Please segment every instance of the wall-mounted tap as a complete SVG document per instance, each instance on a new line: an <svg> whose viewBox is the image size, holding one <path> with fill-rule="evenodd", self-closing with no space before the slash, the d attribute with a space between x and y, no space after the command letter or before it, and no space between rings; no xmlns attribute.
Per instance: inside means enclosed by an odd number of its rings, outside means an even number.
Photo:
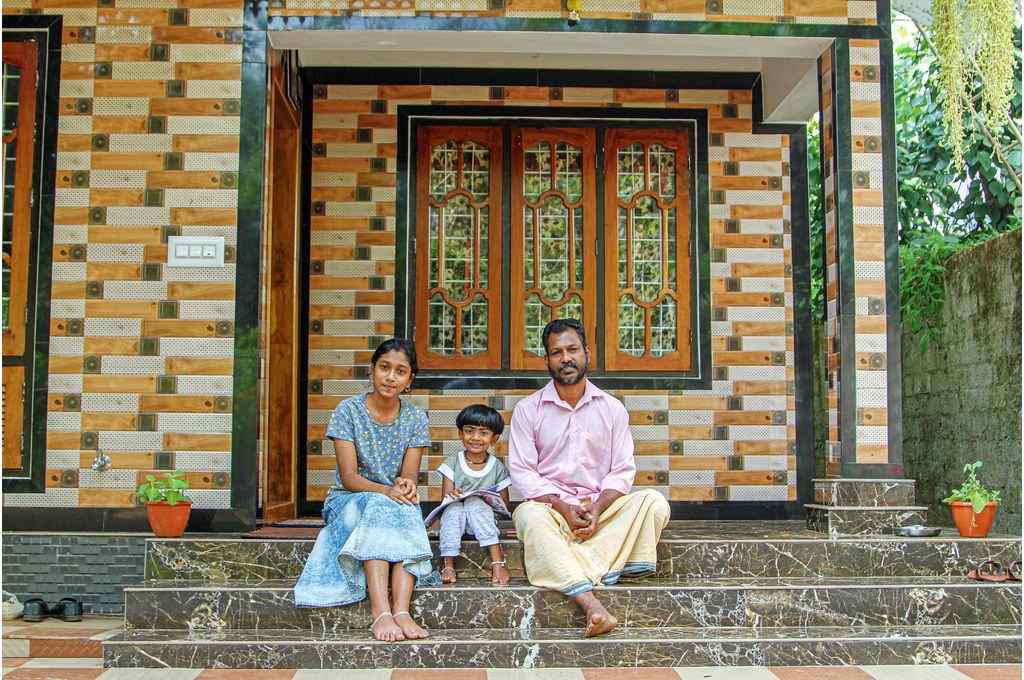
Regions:
<svg viewBox="0 0 1024 680"><path fill-rule="evenodd" d="M98 452L90 466L93 471L104 472L110 468L112 464L112 460L109 456L102 452Z"/></svg>

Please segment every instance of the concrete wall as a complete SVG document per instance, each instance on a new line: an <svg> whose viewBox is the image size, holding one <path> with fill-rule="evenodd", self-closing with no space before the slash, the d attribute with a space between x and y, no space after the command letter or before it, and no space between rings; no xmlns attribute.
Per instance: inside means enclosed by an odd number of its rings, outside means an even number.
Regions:
<svg viewBox="0 0 1024 680"><path fill-rule="evenodd" d="M904 451L907 477L917 479L917 501L930 506L930 522L952 526L949 511L941 501L960 481L964 463L983 460L980 479L986 486L1001 489L1003 500L993 531L1021 534L1021 234L1019 230L997 238L951 259L947 266L943 322L938 341L921 352L918 336L903 334L904 426Z"/></svg>

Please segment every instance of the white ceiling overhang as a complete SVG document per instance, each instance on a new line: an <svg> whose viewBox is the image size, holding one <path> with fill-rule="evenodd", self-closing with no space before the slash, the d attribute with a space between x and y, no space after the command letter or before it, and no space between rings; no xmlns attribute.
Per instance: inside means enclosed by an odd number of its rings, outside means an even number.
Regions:
<svg viewBox="0 0 1024 680"><path fill-rule="evenodd" d="M814 38L661 34L505 31L298 30L270 32L270 41L274 48L298 50L302 66L337 67L368 67L515 68L661 71L670 72L752 72L762 74L765 122L805 122L817 110L816 59L830 44L831 38Z"/></svg>

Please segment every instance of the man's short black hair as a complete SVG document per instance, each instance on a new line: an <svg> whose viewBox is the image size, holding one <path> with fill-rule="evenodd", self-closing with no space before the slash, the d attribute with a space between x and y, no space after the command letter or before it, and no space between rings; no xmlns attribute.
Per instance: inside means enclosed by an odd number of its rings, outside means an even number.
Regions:
<svg viewBox="0 0 1024 680"><path fill-rule="evenodd" d="M551 334L560 334L570 330L575 331L584 347L588 346L584 329L582 325L578 320L570 318L561 318L553 320L546 325L543 331L542 340L546 355L548 352L548 339Z"/></svg>
<svg viewBox="0 0 1024 680"><path fill-rule="evenodd" d="M466 425L473 426L484 427L492 431L496 436L500 436L504 429L505 424L500 413L491 407L481 404L473 404L462 409L458 415L456 421L457 428L461 432Z"/></svg>

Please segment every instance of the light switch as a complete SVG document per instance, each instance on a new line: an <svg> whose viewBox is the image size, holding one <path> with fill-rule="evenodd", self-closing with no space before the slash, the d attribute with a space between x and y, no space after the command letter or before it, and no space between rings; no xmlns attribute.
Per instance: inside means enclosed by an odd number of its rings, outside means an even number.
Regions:
<svg viewBox="0 0 1024 680"><path fill-rule="evenodd" d="M173 267L224 267L224 237L220 236L213 237L201 236L168 236L168 256L167 265Z"/></svg>

